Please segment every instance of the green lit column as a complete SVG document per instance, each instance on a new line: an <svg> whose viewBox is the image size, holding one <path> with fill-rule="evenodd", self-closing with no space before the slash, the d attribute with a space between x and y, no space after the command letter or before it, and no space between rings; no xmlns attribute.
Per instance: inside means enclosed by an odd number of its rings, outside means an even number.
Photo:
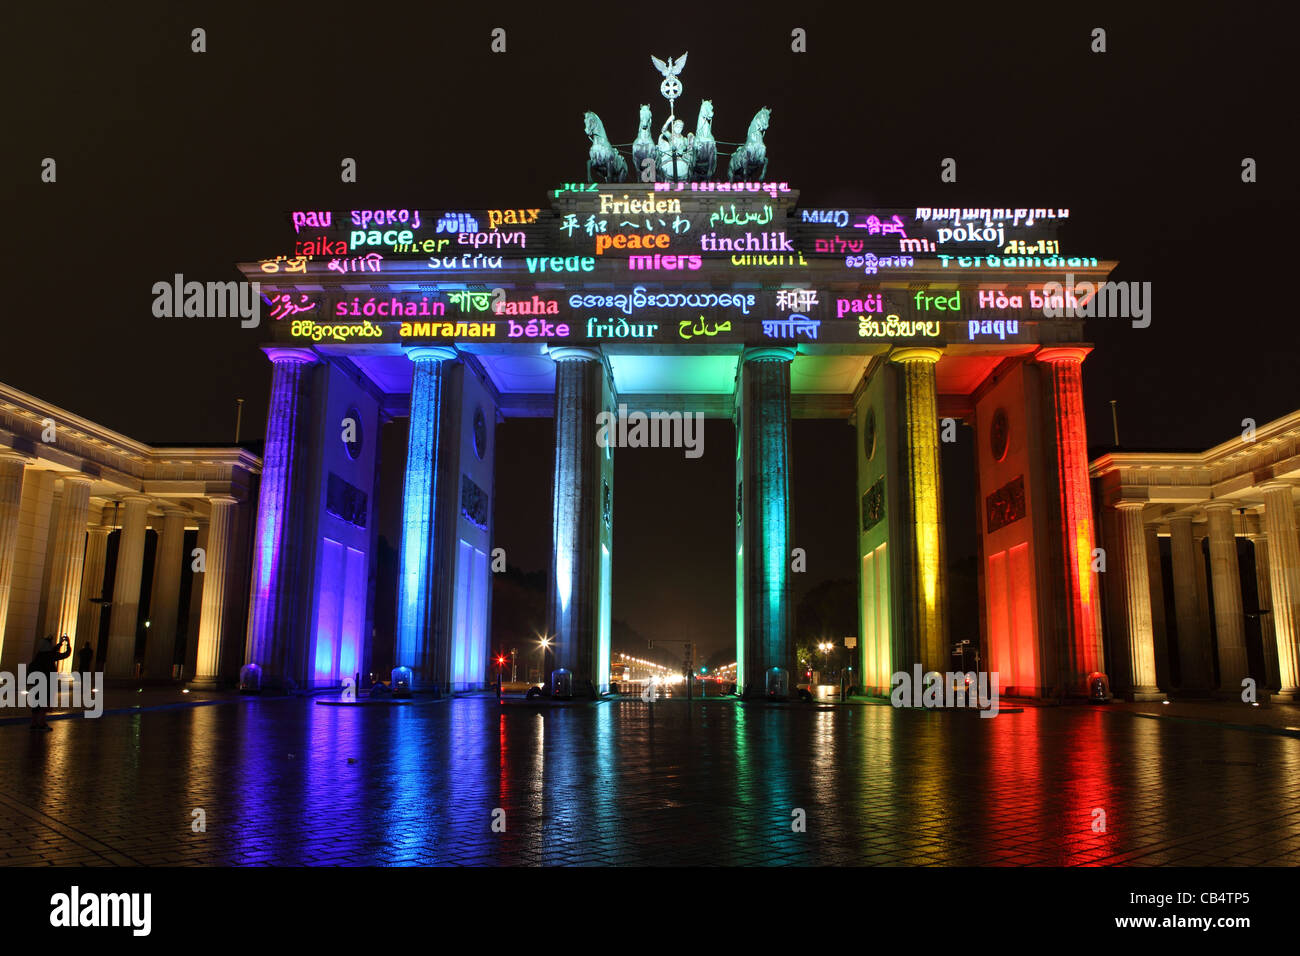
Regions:
<svg viewBox="0 0 1300 956"><path fill-rule="evenodd" d="M926 671L947 671L949 662L946 578L945 530L943 520L936 381L935 370L942 353L938 348L895 348L889 359L899 366L902 443L899 466L904 484L900 498L904 512L904 551L902 565L904 599L905 657L894 666L919 662Z"/></svg>
<svg viewBox="0 0 1300 956"><path fill-rule="evenodd" d="M737 438L739 443L737 500L738 504L738 680L744 697L765 696L765 673L776 666L787 671L790 689L797 683L790 637L789 570L790 507L789 503L790 365L796 351L790 348L754 348L745 350L739 375Z"/></svg>

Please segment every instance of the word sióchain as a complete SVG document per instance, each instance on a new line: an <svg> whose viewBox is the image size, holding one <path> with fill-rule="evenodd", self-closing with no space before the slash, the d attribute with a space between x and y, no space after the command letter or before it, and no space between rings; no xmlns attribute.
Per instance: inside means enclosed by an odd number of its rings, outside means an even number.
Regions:
<svg viewBox="0 0 1300 956"><path fill-rule="evenodd" d="M597 414L597 445L602 448L617 448L666 447L685 448L685 458L699 458L703 452L704 429L702 413L660 412L647 413L639 411L629 413L625 404L619 404L617 413L605 410Z"/></svg>

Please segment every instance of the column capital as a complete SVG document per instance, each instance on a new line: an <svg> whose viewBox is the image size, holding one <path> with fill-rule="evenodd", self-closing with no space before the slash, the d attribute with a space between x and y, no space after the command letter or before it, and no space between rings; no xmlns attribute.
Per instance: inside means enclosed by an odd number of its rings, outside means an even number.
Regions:
<svg viewBox="0 0 1300 956"><path fill-rule="evenodd" d="M221 502L238 503L239 499L235 495L227 493L211 493L204 496L209 503Z"/></svg>
<svg viewBox="0 0 1300 956"><path fill-rule="evenodd" d="M772 361L791 362L797 353L795 347L767 346L745 348L741 358L742 363L754 361Z"/></svg>
<svg viewBox="0 0 1300 956"><path fill-rule="evenodd" d="M24 465L30 464L37 460L30 456L9 448L0 449L0 462L11 462Z"/></svg>
<svg viewBox="0 0 1300 956"><path fill-rule="evenodd" d="M56 473L56 477L60 478L66 482L78 484L91 485L95 480L93 477L79 472L70 472L66 473Z"/></svg>
<svg viewBox="0 0 1300 956"><path fill-rule="evenodd" d="M147 505L153 503L153 500L150 496L138 493L129 493L122 496L120 500L124 504L135 502L142 502Z"/></svg>
<svg viewBox="0 0 1300 956"><path fill-rule="evenodd" d="M1255 487L1262 491L1278 490L1279 491L1284 490L1290 492L1293 486L1291 483L1283 479L1272 479L1259 483Z"/></svg>
<svg viewBox="0 0 1300 956"><path fill-rule="evenodd" d="M1240 506L1228 501L1218 500L1212 500L1204 504L1203 507L1206 512L1214 511L1216 512L1226 510L1230 512L1237 510Z"/></svg>
<svg viewBox="0 0 1300 956"><path fill-rule="evenodd" d="M889 355L889 361L897 362L919 361L934 364L938 362L943 354L941 349L930 347L903 347L894 349Z"/></svg>
<svg viewBox="0 0 1300 956"><path fill-rule="evenodd" d="M1073 362L1081 363L1092 350L1092 346L1078 345L1072 346L1061 346L1041 347L1035 352L1033 357L1037 362L1050 363Z"/></svg>
<svg viewBox="0 0 1300 956"><path fill-rule="evenodd" d="M1113 507L1117 510L1129 511L1134 510L1140 511L1150 503L1146 500L1126 498L1117 500L1113 503Z"/></svg>
<svg viewBox="0 0 1300 956"><path fill-rule="evenodd" d="M317 362L317 356L311 349L276 346L264 346L262 350L273 364L279 364L283 362L294 362L306 364L311 364Z"/></svg>
<svg viewBox="0 0 1300 956"><path fill-rule="evenodd" d="M602 355L598 349L571 346L549 347L547 354L554 362L567 361L601 361Z"/></svg>
<svg viewBox="0 0 1300 956"><path fill-rule="evenodd" d="M412 362L433 361L449 361L457 358L458 354L455 348L450 346L416 346L403 349L407 356Z"/></svg>

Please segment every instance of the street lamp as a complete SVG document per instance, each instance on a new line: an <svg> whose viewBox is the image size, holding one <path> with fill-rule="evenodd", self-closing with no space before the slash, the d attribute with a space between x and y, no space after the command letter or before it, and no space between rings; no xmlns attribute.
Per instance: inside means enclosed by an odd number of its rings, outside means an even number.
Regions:
<svg viewBox="0 0 1300 956"><path fill-rule="evenodd" d="M542 653L542 681L543 685L549 687L549 669L548 664L549 652L551 645L551 639L548 635L544 635L539 638L539 643Z"/></svg>

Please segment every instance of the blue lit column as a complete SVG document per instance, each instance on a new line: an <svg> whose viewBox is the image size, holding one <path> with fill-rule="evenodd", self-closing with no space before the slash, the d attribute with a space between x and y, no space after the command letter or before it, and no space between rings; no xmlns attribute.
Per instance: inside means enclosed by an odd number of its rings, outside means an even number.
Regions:
<svg viewBox="0 0 1300 956"><path fill-rule="evenodd" d="M437 555L442 553L436 539L436 507L440 491L438 483L445 363L457 358L452 347L420 347L406 350L413 364L410 425L404 487L401 556L395 665L411 667L415 687L426 687L446 681L447 674L440 672L434 646L435 618L433 578Z"/></svg>
<svg viewBox="0 0 1300 956"><path fill-rule="evenodd" d="M547 627L555 648L555 666L567 668L573 673L575 693L595 693L608 684L607 610L609 606L609 554L605 502L608 495L612 503L612 460L609 450L597 446L598 414L609 407L610 397L603 358L596 350L568 347L551 349L550 355L556 364L555 411L556 444L553 483L553 551L549 586Z"/></svg>
<svg viewBox="0 0 1300 956"><path fill-rule="evenodd" d="M738 677L744 697L764 697L766 672L771 666L786 669L792 690L797 681L790 638L789 569L790 506L789 501L790 369L795 352L792 348L749 348L744 354L740 372L738 429L740 486L738 492L740 534L738 587L742 592L738 601Z"/></svg>
<svg viewBox="0 0 1300 956"><path fill-rule="evenodd" d="M308 608L299 606L299 570L305 555L301 536L305 498L304 479L305 436L308 428L310 373L316 357L309 349L265 348L273 370L253 556L252 594L246 654L248 661L261 666L266 686L282 686L289 680L298 681L306 676L302 659Z"/></svg>

